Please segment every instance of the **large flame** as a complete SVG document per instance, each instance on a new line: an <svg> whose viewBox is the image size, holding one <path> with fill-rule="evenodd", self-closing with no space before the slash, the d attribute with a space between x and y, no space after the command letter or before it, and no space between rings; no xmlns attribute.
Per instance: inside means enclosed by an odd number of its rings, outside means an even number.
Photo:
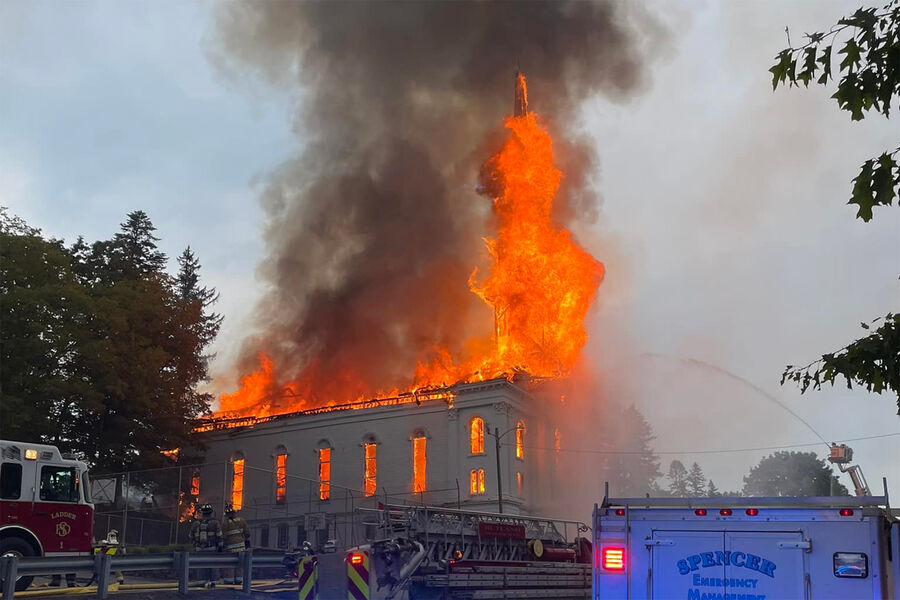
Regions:
<svg viewBox="0 0 900 600"><path fill-rule="evenodd" d="M604 273L604 267L574 241L570 232L555 225L551 215L562 174L555 166L551 139L535 113L524 112L504 122L510 134L500 152L487 161L482 171L482 190L492 198L498 226L497 237L486 241L491 263L489 275L481 282L476 269L468 281L469 288L494 310L494 332L470 340L463 356L454 357L450 350L436 346L433 355L418 361L410 388L429 388L512 375L521 371L537 377L564 377L573 367L586 340L585 317ZM221 414L264 416L307 409L324 404L308 400L313 396L303 376L293 382L279 384L274 375L272 361L261 351L258 370L242 378L239 391L220 396ZM337 385L330 396L317 389L316 398L330 397L328 404L342 404L360 399L358 379L348 372L346 386ZM370 397L396 392L368 390ZM524 100L524 77L519 82Z"/></svg>

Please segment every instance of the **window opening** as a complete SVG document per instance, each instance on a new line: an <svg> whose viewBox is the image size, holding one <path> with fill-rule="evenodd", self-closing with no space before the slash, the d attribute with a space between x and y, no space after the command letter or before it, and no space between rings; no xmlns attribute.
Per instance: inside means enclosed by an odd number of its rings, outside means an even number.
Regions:
<svg viewBox="0 0 900 600"><path fill-rule="evenodd" d="M470 438L470 452L473 454L480 454L484 453L484 420L480 417L474 417L471 423Z"/></svg>
<svg viewBox="0 0 900 600"><path fill-rule="evenodd" d="M199 497L200 485L200 469L192 469L190 494L195 497Z"/></svg>
<svg viewBox="0 0 900 600"><path fill-rule="evenodd" d="M286 459L287 455L285 453L281 453L276 456L276 485L275 496L276 504L284 504L286 500Z"/></svg>
<svg viewBox="0 0 900 600"><path fill-rule="evenodd" d="M282 523L278 525L277 547L283 549L288 548L289 542L289 531L287 523Z"/></svg>
<svg viewBox="0 0 900 600"><path fill-rule="evenodd" d="M260 528L260 533L259 537L260 543L260 547L264 548L268 547L269 543L269 526L264 526Z"/></svg>
<svg viewBox="0 0 900 600"><path fill-rule="evenodd" d="M523 421L518 421L516 428L516 458L520 459L524 459L524 441L525 427Z"/></svg>
<svg viewBox="0 0 900 600"><path fill-rule="evenodd" d="M244 474L244 458L235 458L232 463L233 467L232 488L232 500L231 504L236 511L240 511L242 509Z"/></svg>
<svg viewBox="0 0 900 600"><path fill-rule="evenodd" d="M413 491L417 493L425 491L426 487L426 439L424 435L419 435L413 439Z"/></svg>
<svg viewBox="0 0 900 600"><path fill-rule="evenodd" d="M485 473L484 469L474 469L470 471L470 494L473 495L485 493Z"/></svg>
<svg viewBox="0 0 900 600"><path fill-rule="evenodd" d="M22 465L15 463L3 463L0 469L0 498L10 500L19 500L21 493Z"/></svg>
<svg viewBox="0 0 900 600"><path fill-rule="evenodd" d="M517 489L517 493L519 496L523 496L523 475L521 472L517 472L516 475Z"/></svg>
<svg viewBox="0 0 900 600"><path fill-rule="evenodd" d="M331 460L331 448L319 448L319 496L320 500L328 500L330 497Z"/></svg>
<svg viewBox="0 0 900 600"><path fill-rule="evenodd" d="M377 448L375 442L368 442L364 444L364 490L366 498L376 495L377 485L377 461L376 456Z"/></svg>

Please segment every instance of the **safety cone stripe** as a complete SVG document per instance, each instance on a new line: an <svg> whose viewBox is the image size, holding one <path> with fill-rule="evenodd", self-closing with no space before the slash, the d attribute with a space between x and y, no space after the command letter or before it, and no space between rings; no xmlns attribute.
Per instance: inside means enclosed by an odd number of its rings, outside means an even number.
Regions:
<svg viewBox="0 0 900 600"><path fill-rule="evenodd" d="M362 562L357 564L353 564L348 561L347 566L348 580L347 578L348 593L347 600L369 600L370 596L369 579L369 556L367 552L360 552L363 558Z"/></svg>
<svg viewBox="0 0 900 600"><path fill-rule="evenodd" d="M317 586L318 574L317 561L316 557L304 557L301 561L300 565L299 582L299 600L318 600L318 584Z"/></svg>

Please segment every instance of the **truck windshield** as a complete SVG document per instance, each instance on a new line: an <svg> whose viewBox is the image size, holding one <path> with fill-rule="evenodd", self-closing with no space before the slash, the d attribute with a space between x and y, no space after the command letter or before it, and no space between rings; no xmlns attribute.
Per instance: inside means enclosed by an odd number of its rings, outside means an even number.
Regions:
<svg viewBox="0 0 900 600"><path fill-rule="evenodd" d="M56 466L45 466L41 469L40 492L40 499L44 501L57 502L79 502L78 481L76 468Z"/></svg>

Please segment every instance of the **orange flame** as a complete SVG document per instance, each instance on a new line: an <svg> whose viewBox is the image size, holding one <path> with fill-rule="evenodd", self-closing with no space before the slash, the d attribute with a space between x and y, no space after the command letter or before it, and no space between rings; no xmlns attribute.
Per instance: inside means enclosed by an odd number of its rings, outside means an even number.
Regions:
<svg viewBox="0 0 900 600"><path fill-rule="evenodd" d="M489 159L481 172L484 189L492 198L498 225L497 238L485 240L492 263L487 278L479 282L477 269L469 276L469 288L494 310L494 334L469 340L465 355L456 359L447 348L435 347L433 355L418 362L412 380L415 389L426 389L513 375L523 371L535 377L557 377L569 374L586 342L584 320L604 273L604 266L575 242L570 232L555 225L551 215L562 174L554 165L552 140L535 113L528 112L524 76L516 76L523 103L522 113L505 121L510 136L498 154ZM243 377L238 392L221 395L219 416L232 415L261 417L322 406L306 398L332 396L330 405L360 400L359 390L365 386L354 373L344 373L332 390L310 390L303 377L298 381L279 386L274 378L272 362L264 352L259 352L259 370ZM396 390L387 393L369 390L376 395L396 395ZM315 362L306 371L315 371Z"/></svg>

